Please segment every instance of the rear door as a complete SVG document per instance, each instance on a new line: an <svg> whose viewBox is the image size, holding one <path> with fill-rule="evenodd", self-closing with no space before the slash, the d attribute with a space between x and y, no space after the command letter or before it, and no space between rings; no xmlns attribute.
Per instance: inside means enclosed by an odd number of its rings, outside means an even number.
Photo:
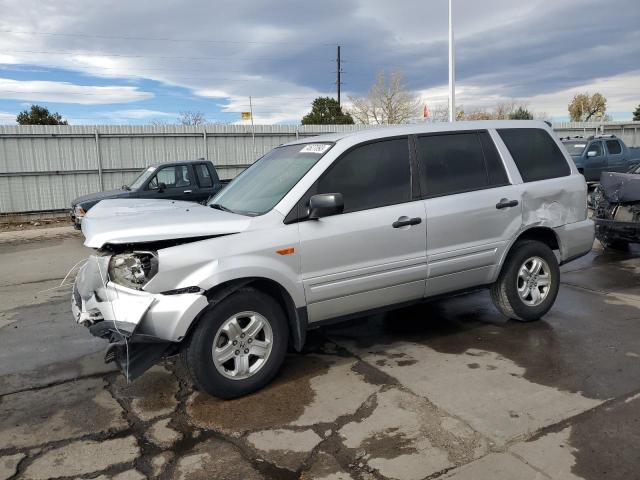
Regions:
<svg viewBox="0 0 640 480"><path fill-rule="evenodd" d="M511 184L493 141L487 131L463 131L418 136L416 140L420 172L420 184L425 198L424 202L427 218L427 250L428 276L425 295L430 296L463 289L491 282L505 249L522 224L522 214L519 189Z"/></svg>
<svg viewBox="0 0 640 480"><path fill-rule="evenodd" d="M195 196L195 201L201 202L206 200L215 193L214 188L216 179L213 178L211 172L206 163L197 163L193 165L196 175L197 181L199 188Z"/></svg>
<svg viewBox="0 0 640 480"><path fill-rule="evenodd" d="M300 202L306 206L311 195L318 193L343 193L345 210L342 214L299 223L301 247L302 275L310 321L318 321L421 298L424 294L426 271L426 231L424 206L413 185L408 136L377 141L357 146L346 152L332 164Z"/></svg>
<svg viewBox="0 0 640 480"><path fill-rule="evenodd" d="M628 169L627 163L624 157L624 153L621 145L619 141L615 139L607 140L604 142L606 147L608 160L608 167L607 171L626 173Z"/></svg>
<svg viewBox="0 0 640 480"><path fill-rule="evenodd" d="M145 188L140 195L141 198L173 199L177 200L194 201L197 194L198 188L194 179L193 173L190 165L171 165L158 168L155 175L150 179Z"/></svg>

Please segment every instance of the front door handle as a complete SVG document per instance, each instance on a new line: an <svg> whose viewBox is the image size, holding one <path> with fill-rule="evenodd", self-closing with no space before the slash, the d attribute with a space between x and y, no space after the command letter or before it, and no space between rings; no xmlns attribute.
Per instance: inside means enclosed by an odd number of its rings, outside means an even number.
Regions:
<svg viewBox="0 0 640 480"><path fill-rule="evenodd" d="M496 205L496 209L501 209L513 207L517 206L519 204L518 200L509 200L505 198L502 198Z"/></svg>
<svg viewBox="0 0 640 480"><path fill-rule="evenodd" d="M393 221L392 227L394 228L398 228L406 226L416 225L421 223L422 219L419 217L410 218L406 217L400 217L399 219L394 222Z"/></svg>
<svg viewBox="0 0 640 480"><path fill-rule="evenodd" d="M183 193L186 194L191 194L192 192L192 190L184 190Z"/></svg>

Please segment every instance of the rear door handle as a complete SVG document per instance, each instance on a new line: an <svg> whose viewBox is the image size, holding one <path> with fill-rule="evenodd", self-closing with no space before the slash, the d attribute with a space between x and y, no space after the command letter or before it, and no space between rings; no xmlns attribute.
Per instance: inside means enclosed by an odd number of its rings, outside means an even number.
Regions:
<svg viewBox="0 0 640 480"><path fill-rule="evenodd" d="M410 218L404 217L400 217L397 221L393 222L392 227L395 228L399 228L405 226L410 226L420 224L423 220L419 217Z"/></svg>
<svg viewBox="0 0 640 480"><path fill-rule="evenodd" d="M519 204L518 200L509 200L505 198L502 198L499 203L496 204L496 209L502 209L506 208L515 207Z"/></svg>
<svg viewBox="0 0 640 480"><path fill-rule="evenodd" d="M191 194L192 192L192 190L184 190L184 192L182 193L187 194Z"/></svg>

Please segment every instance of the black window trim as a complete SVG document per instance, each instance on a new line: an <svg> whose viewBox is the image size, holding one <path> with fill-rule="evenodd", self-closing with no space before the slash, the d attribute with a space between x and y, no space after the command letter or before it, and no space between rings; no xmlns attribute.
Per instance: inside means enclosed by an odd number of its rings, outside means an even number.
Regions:
<svg viewBox="0 0 640 480"><path fill-rule="evenodd" d="M308 220L307 216L301 213L299 209L304 208L301 204L302 200L314 189L317 188L317 183L325 177L337 164L346 155L357 148L373 144L391 140L406 139L408 144L407 146L409 157L409 168L410 178L409 185L411 190L409 200L377 207L361 209L339 214L340 215L346 215L363 211L414 202L420 200L420 187L417 172L417 163L416 152L412 145L412 134L401 134L387 137L382 137L361 142L350 147L339 155L321 174L296 202L283 221L284 224L296 223Z"/></svg>
<svg viewBox="0 0 640 480"><path fill-rule="evenodd" d="M426 184L426 179L421 175L419 175L420 187L425 193L420 197L424 200L449 196L472 192L504 187L512 185L504 160L493 138L488 129L474 129L470 130L454 130L439 132L432 132L414 135L416 154L417 167L421 174L421 166L418 160L419 150L418 139L422 137L439 136L462 134L475 134L482 152L485 171L487 179L487 186L478 188L463 189L461 190L438 194L429 194ZM506 177L506 183L493 184L489 185L489 174L486 155L481 141L479 135L482 133L486 133L493 144L497 155Z"/></svg>

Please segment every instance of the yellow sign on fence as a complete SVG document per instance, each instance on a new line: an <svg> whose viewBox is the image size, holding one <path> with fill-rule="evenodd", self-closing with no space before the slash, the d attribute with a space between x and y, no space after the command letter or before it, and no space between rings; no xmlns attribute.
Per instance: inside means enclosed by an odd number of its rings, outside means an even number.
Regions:
<svg viewBox="0 0 640 480"><path fill-rule="evenodd" d="M242 120L251 120L251 112L241 112L241 116Z"/></svg>

